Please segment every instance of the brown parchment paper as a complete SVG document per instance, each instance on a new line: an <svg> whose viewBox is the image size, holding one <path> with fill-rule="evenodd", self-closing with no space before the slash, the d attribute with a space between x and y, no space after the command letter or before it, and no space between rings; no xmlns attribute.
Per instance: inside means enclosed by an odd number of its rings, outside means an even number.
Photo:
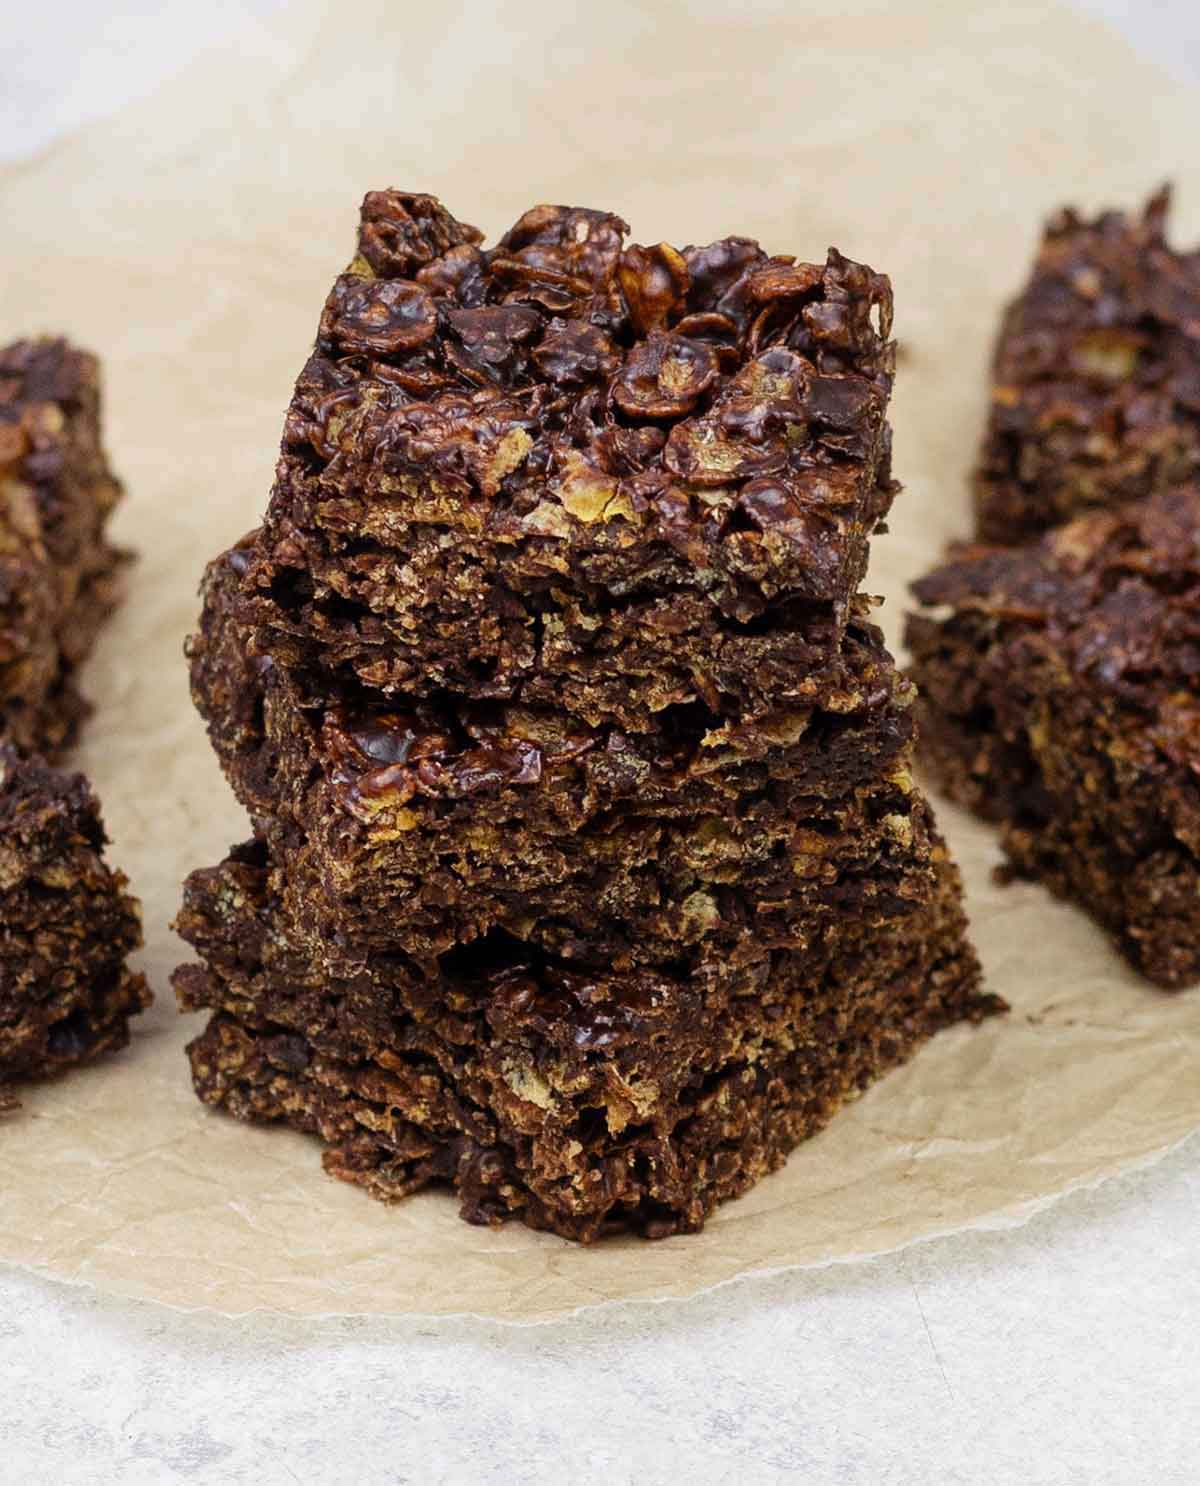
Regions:
<svg viewBox="0 0 1200 1486"><path fill-rule="evenodd" d="M241 1126L201 1109L191 1094L181 1047L198 1023L175 1015L166 976L183 951L167 930L185 871L214 861L247 831L190 708L180 651L203 562L254 522L265 503L283 411L331 279L349 255L358 197L381 184L430 189L493 235L537 200L617 209L640 241L705 241L733 230L810 257L832 244L893 274L903 358L896 399L897 471L907 484L871 570L894 636L906 584L965 523L964 479L982 419L986 351L1000 303L1024 275L1039 218L1060 201L1133 203L1168 175L1180 185L1180 236L1199 231L1198 98L1160 76L1094 23L1040 4L776 4L402 5L360 0L352 7L297 7L194 65L148 101L1 176L0 331L64 330L105 357L111 450L131 490L119 534L142 552L129 599L88 673L100 705L80 757L101 790L118 860L145 901L148 972L160 998L125 1056L24 1096L23 1110L0 1125L0 1260L126 1295L224 1311L480 1313L530 1321L601 1301L686 1295L749 1271L854 1259L967 1225L1016 1222L1054 1195L1156 1157L1200 1125L1200 992L1170 998L1132 977L1082 915L1028 885L994 888L992 834L946 808L942 820L966 873L975 932L991 984L1014 1004L1009 1019L944 1035L794 1155L785 1171L718 1212L702 1235L659 1243L609 1242L588 1252L514 1226L495 1233L462 1225L448 1194L426 1194L388 1210L321 1175L316 1144L286 1132Z"/></svg>

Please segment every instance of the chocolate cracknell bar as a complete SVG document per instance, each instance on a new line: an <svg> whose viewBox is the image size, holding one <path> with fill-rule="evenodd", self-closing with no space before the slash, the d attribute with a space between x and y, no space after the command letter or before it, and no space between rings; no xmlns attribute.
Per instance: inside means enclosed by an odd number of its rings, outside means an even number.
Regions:
<svg viewBox="0 0 1200 1486"><path fill-rule="evenodd" d="M105 538L106 523L122 492L106 461L100 438L99 367L95 357L59 339L23 340L0 351L0 731L22 749L55 757L71 744L90 708L76 687L76 672L93 647L99 627L119 599L119 577L127 558Z"/></svg>
<svg viewBox="0 0 1200 1486"><path fill-rule="evenodd" d="M1191 485L1065 524L1025 550L964 546L913 589L927 610L910 618L907 637L919 688L922 750L936 777L953 798L1003 827L1002 843L1014 869L1080 902L1106 927L1135 966L1166 988L1200 979L1200 637L1200 486Z"/></svg>
<svg viewBox="0 0 1200 1486"><path fill-rule="evenodd" d="M127 1045L129 1018L151 1001L143 977L127 969L126 957L141 944L140 914L122 874L104 863L105 834L96 800L83 776L53 768L36 758L22 758L11 744L0 744L0 1100L17 1081L53 1073Z"/></svg>
<svg viewBox="0 0 1200 1486"><path fill-rule="evenodd" d="M178 927L201 957L175 974L181 1005L213 1013L189 1052L199 1097L244 1119L281 1120L322 1138L328 1170L390 1200L433 1182L455 1186L468 1221L520 1220L585 1242L616 1226L654 1236L698 1229L716 1202L744 1191L851 1098L941 1027L994 1010L965 935L959 881L912 776L913 688L897 673L860 593L869 547L894 495L886 414L893 368L888 281L832 251L822 265L769 256L747 238L687 249L625 245L626 225L606 212L537 206L490 248L431 197L385 190L365 198L356 257L334 285L289 412L265 523L208 568L200 628L190 643L193 693L229 781L250 815L254 838L188 880Z"/></svg>
<svg viewBox="0 0 1200 1486"><path fill-rule="evenodd" d="M1151 199L1140 217L1109 210L1090 222L1068 208L1050 219L1027 285L1005 314L995 348L990 420L975 480L977 537L984 542L1015 545L1099 506L1105 508L1168 489L1200 472L1200 251L1176 253L1164 235L1170 194L1164 189Z"/></svg>

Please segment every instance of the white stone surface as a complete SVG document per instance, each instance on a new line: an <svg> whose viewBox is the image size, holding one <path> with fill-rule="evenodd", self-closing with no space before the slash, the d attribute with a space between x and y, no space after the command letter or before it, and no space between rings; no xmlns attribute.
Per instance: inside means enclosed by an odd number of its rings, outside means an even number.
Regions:
<svg viewBox="0 0 1200 1486"><path fill-rule="evenodd" d="M265 1315L230 1321L120 1302L0 1269L0 1483L321 1483L639 1481L852 1483L863 1486L1195 1483L1200 1476L1200 1140L1193 1140L1158 1166L1064 1200L1019 1231L962 1235L869 1264L742 1283L687 1303L613 1308L547 1327L518 1329L479 1322L290 1321ZM209 43L279 0L62 1L21 8L20 25L0 28L0 162L48 147L58 134L147 90ZM1195 0L1090 0L1088 6L1169 67L1200 79Z"/></svg>
<svg viewBox="0 0 1200 1486"><path fill-rule="evenodd" d="M1197 1480L1197 1355L1200 1312L1200 1142L1194 1141L1155 1168L1065 1200L1022 1230L942 1240L869 1264L739 1283L691 1302L615 1307L556 1325L520 1329L478 1322L290 1321L262 1316L233 1321L125 1304L8 1272L0 1280L0 1479L7 1483L279 1483L593 1482L813 1483L861 1486L1184 1486Z"/></svg>

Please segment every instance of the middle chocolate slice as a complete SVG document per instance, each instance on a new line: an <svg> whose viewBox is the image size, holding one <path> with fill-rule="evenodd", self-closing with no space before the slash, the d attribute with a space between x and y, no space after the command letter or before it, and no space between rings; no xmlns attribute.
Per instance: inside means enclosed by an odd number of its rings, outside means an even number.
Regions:
<svg viewBox="0 0 1200 1486"><path fill-rule="evenodd" d="M344 964L398 948L420 964L493 933L505 934L583 967L699 967L702 961L747 963L808 942L826 917L847 915L864 924L905 915L930 892L930 816L906 769L913 736L912 687L898 674L873 625L852 622L836 660L796 684L792 705L749 722L724 721L698 702L665 709L654 728L632 733L613 725L593 727L547 708L424 700L400 713L368 692L257 655L236 607L237 549L214 564L206 580L204 618L191 647L193 689L225 771L282 871L277 890L296 933Z"/></svg>

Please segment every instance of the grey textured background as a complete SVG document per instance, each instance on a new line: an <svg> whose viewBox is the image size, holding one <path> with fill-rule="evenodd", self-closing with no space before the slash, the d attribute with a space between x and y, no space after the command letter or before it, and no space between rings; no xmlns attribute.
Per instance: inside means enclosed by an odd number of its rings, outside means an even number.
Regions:
<svg viewBox="0 0 1200 1486"><path fill-rule="evenodd" d="M740 1283L691 1302L615 1308L544 1328L517 1329L476 1322L288 1321L257 1316L234 1322L126 1304L0 1269L0 1483L320 1483L637 1481L862 1483L866 1486L1192 1483L1200 1479L1200 1141L1194 1139L1155 1168L1066 1199L1021 1230L940 1240L870 1264ZM274 7L274 0L162 0L131 4L80 0L23 7L20 25L0 28L0 161L51 147L54 137L154 87L203 48ZM1200 28L1195 0L1089 0L1082 8L1103 16L1166 68L1200 80Z"/></svg>

